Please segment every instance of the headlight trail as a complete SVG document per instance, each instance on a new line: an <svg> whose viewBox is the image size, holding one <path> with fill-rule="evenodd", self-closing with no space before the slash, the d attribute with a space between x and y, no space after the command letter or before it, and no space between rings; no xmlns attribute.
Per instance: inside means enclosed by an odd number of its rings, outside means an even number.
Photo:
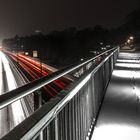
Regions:
<svg viewBox="0 0 140 140"><path fill-rule="evenodd" d="M21 100L19 100L15 102L8 106L7 108L9 108L7 113L9 114L5 115L9 118L8 119L6 123L9 123L9 128L6 128L11 130L12 129L16 126L16 125L20 123L24 120L26 116L25 116L21 102ZM16 88L17 88L17 84L12 71L9 63L7 58L4 54L4 53L0 51L0 73L1 77L2 77L3 77L2 68L3 65L3 70L5 74L5 79L7 83L7 90L10 91ZM0 80L1 88L3 87L1 86L3 82L2 79L2 78ZM2 92L1 94L3 94ZM6 130L8 131L10 131L8 130Z"/></svg>

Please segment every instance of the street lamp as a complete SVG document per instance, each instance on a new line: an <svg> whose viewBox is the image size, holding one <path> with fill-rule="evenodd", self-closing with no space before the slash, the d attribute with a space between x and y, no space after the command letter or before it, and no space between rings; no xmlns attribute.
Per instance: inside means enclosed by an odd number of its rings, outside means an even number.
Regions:
<svg viewBox="0 0 140 140"><path fill-rule="evenodd" d="M130 40L133 40L135 38L132 36L130 36Z"/></svg>
<svg viewBox="0 0 140 140"><path fill-rule="evenodd" d="M131 40L129 38L127 41L128 45L129 44Z"/></svg>

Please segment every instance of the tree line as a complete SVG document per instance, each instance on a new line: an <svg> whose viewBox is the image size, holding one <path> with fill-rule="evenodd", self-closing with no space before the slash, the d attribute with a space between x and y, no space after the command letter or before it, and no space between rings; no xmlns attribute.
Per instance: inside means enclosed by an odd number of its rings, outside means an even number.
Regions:
<svg viewBox="0 0 140 140"><path fill-rule="evenodd" d="M120 44L124 44L125 40L131 35L135 36L135 41L137 44L140 40L140 8L138 8L127 16L127 22L115 29L106 29L102 26L100 25L96 25L96 26L92 28L92 27L79 30L75 27L71 27L66 29L62 31L53 31L48 34L44 34L40 32L39 33L28 36L19 36L17 35L13 38L5 39L2 41L2 45L9 50L14 51L12 50L28 51L29 53L33 51L33 50L37 50L39 53L39 58L46 61L46 60L52 64L59 65L68 65L68 63L72 63L79 60L84 57L91 57L93 54L89 52L96 50L99 51L102 47L108 45L112 46Z"/></svg>

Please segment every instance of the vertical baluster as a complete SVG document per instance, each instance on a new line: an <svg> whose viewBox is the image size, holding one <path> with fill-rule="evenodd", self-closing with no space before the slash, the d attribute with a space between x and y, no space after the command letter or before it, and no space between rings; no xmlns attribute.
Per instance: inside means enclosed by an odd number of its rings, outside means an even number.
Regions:
<svg viewBox="0 0 140 140"><path fill-rule="evenodd" d="M59 134L58 136L59 131L58 126L58 117L56 115L55 120L55 140L59 140L58 138Z"/></svg>

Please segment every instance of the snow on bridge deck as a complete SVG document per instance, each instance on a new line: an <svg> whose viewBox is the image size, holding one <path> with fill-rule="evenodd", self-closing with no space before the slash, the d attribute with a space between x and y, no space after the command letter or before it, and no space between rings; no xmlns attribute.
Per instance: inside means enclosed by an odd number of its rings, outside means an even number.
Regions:
<svg viewBox="0 0 140 140"><path fill-rule="evenodd" d="M140 53L132 52L131 53L121 52L118 58L116 63L115 68L113 71L111 80L107 89L105 97L100 111L98 116L96 125L92 136L92 140L140 140Z"/></svg>

